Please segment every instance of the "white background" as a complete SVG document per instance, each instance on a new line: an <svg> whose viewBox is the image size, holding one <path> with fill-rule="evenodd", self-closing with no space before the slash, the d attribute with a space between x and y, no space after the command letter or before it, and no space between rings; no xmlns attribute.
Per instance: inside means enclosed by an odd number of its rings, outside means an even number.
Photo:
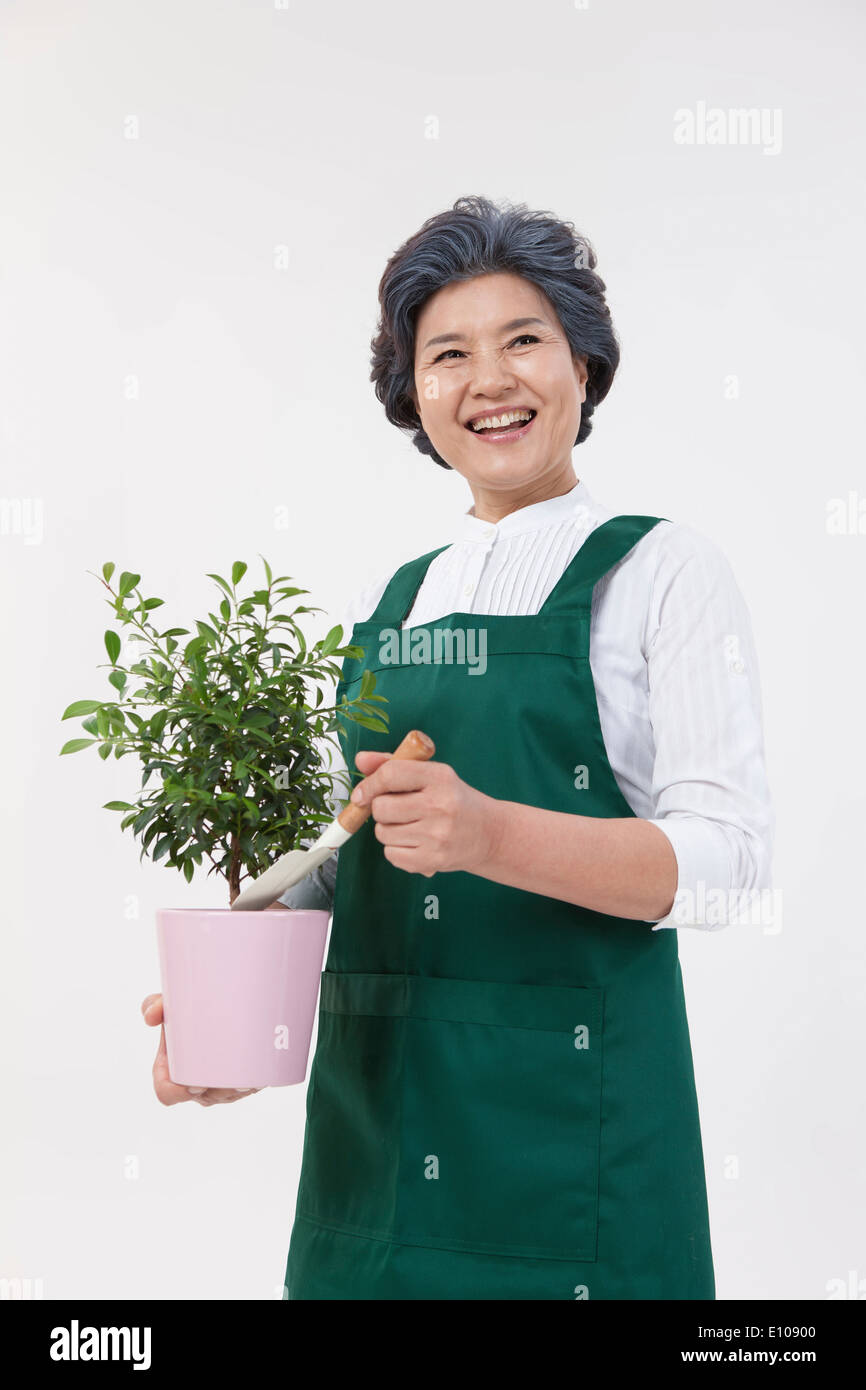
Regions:
<svg viewBox="0 0 866 1390"><path fill-rule="evenodd" d="M769 774L778 818L775 882L782 895L782 931L679 932L703 1126L718 1298L827 1298L841 1282L866 1280L863 1180L863 534L827 534L829 500L863 489L863 13L851 2L607 3L336 3L7 1L0 11L0 438L3 498L42 502L42 535L7 526L0 539L3 606L3 924L0 984L4 1124L0 1276L41 1279L44 1297L278 1298L300 1166L305 1087L266 1091L230 1107L159 1106L150 1085L157 1033L142 1024L139 1001L159 986L154 921L157 906L227 906L224 887L139 860L139 845L102 803L136 793L138 762L57 753L81 726L59 716L73 699L109 697L102 636L108 614L94 571L108 560L138 573L173 625L186 626L215 602L207 572L262 553L326 611L306 621L320 637L361 582L447 541L472 498L464 481L422 457L386 420L368 379L378 280L390 253L428 217L470 192L525 202L572 220L594 242L624 354L618 377L574 463L577 475L611 509L688 521L727 553L751 611L761 668ZM674 111L699 104L781 110L781 148L675 144Z"/></svg>

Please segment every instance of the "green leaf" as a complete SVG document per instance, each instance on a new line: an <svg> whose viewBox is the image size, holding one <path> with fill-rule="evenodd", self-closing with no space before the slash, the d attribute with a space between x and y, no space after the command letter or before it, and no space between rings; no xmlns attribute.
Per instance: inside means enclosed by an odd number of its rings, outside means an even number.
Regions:
<svg viewBox="0 0 866 1390"><path fill-rule="evenodd" d="M134 825L134 831L137 835L144 829L158 812L158 807L154 804L150 804L138 813Z"/></svg>
<svg viewBox="0 0 866 1390"><path fill-rule="evenodd" d="M188 883L191 882L194 875L194 866L191 860L187 859L183 865L183 871L185 878Z"/></svg>
<svg viewBox="0 0 866 1390"><path fill-rule="evenodd" d="M269 586L273 583L273 577L271 569L266 559L259 553L262 560Z"/></svg>
<svg viewBox="0 0 866 1390"><path fill-rule="evenodd" d="M107 809L121 811L130 811L135 809L131 804L121 801L112 801L103 805L103 809Z"/></svg>
<svg viewBox="0 0 866 1390"><path fill-rule="evenodd" d="M164 600L157 598L150 598L144 602L144 608L148 611L164 605Z"/></svg>
<svg viewBox="0 0 866 1390"><path fill-rule="evenodd" d="M61 718L65 719L82 715L88 715L93 713L101 708L103 702L94 700L85 700L75 702L68 707Z"/></svg>
<svg viewBox="0 0 866 1390"><path fill-rule="evenodd" d="M341 625L337 625L330 630L320 644L317 645L322 656L328 656L339 646L343 635L343 630Z"/></svg>
<svg viewBox="0 0 866 1390"><path fill-rule="evenodd" d="M108 562L103 565L103 576L106 582L109 583L114 572L115 568L115 564L112 562Z"/></svg>
<svg viewBox="0 0 866 1390"><path fill-rule="evenodd" d="M357 716L351 721L377 732L388 732L388 725L379 720L362 716Z"/></svg>
<svg viewBox="0 0 866 1390"><path fill-rule="evenodd" d="M153 740L157 741L161 738L168 716L168 712L165 708L157 712L151 719L148 726L149 735Z"/></svg>
<svg viewBox="0 0 866 1390"><path fill-rule="evenodd" d="M208 645L208 638L201 636L197 636L190 641L186 646L184 650L184 661L189 662L205 647Z"/></svg>
<svg viewBox="0 0 866 1390"><path fill-rule="evenodd" d="M141 575L130 572L122 572L120 577L118 593L121 598L129 594L140 582Z"/></svg>
<svg viewBox="0 0 866 1390"><path fill-rule="evenodd" d="M115 670L110 673L108 678L110 683L120 692L122 692L127 682L126 674L122 671Z"/></svg>
<svg viewBox="0 0 866 1390"><path fill-rule="evenodd" d="M225 622L229 621L231 613L231 606L228 599L223 599L220 604L220 612L222 617Z"/></svg>
<svg viewBox="0 0 866 1390"><path fill-rule="evenodd" d="M109 756L112 750L112 744L109 742L103 742L98 749L99 756L104 760Z"/></svg>
<svg viewBox="0 0 866 1390"><path fill-rule="evenodd" d="M121 649L121 638L114 632L108 629L104 635L104 640L107 653L112 664L115 665Z"/></svg>
<svg viewBox="0 0 866 1390"><path fill-rule="evenodd" d="M244 575L248 568L246 563L237 560L232 567L232 584L236 585Z"/></svg>
<svg viewBox="0 0 866 1390"><path fill-rule="evenodd" d="M215 573L208 573L206 576L212 578L230 597L232 592L230 586L224 578Z"/></svg>
<svg viewBox="0 0 866 1390"><path fill-rule="evenodd" d="M219 639L217 634L211 626L197 619L196 624L200 637L205 639L205 642L215 646L219 644Z"/></svg>
<svg viewBox="0 0 866 1390"><path fill-rule="evenodd" d="M158 635L162 638L173 637L181 635L187 635L189 630L181 628L171 628Z"/></svg>
<svg viewBox="0 0 866 1390"><path fill-rule="evenodd" d="M163 796L164 801L168 804L172 804L181 801L186 801L188 794L187 789L183 786L175 786L164 791Z"/></svg>
<svg viewBox="0 0 866 1390"><path fill-rule="evenodd" d="M94 738L86 739L79 738L66 743L61 750L61 755L76 752L98 741Z"/></svg>
<svg viewBox="0 0 866 1390"><path fill-rule="evenodd" d="M159 839L156 844L151 857L155 863L168 852L170 847L173 836L168 834Z"/></svg>
<svg viewBox="0 0 866 1390"><path fill-rule="evenodd" d="M232 711L220 708L214 708L204 716L205 720L215 722L221 727L234 729L238 727L236 718Z"/></svg>
<svg viewBox="0 0 866 1390"><path fill-rule="evenodd" d="M146 830L142 838L142 845L144 850L147 850L154 839L160 832L160 826L158 820L155 820Z"/></svg>
<svg viewBox="0 0 866 1390"><path fill-rule="evenodd" d="M377 697L372 697L370 701L363 701L357 700L353 702L352 709L358 713L367 714L373 717L384 717L384 712L376 708L376 706L371 701Z"/></svg>

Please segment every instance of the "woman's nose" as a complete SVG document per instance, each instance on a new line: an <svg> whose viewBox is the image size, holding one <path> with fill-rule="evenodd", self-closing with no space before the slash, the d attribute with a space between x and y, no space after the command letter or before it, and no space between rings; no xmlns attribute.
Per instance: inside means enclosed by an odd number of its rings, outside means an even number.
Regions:
<svg viewBox="0 0 866 1390"><path fill-rule="evenodd" d="M470 387L474 393L493 395L502 390L514 385L516 378L507 361L496 352L480 353L473 358L470 376Z"/></svg>

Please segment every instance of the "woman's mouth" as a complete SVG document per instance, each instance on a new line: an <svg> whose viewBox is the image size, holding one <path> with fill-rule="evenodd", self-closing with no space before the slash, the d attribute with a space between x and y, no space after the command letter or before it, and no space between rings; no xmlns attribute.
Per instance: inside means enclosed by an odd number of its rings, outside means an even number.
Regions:
<svg viewBox="0 0 866 1390"><path fill-rule="evenodd" d="M465 428L477 438L487 442L498 442L518 440L527 434L537 414L533 409L517 409L487 415L468 422Z"/></svg>

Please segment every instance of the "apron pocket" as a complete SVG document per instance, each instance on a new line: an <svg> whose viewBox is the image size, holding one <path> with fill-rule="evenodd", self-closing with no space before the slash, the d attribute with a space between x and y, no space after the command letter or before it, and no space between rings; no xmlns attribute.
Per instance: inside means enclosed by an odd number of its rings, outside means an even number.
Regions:
<svg viewBox="0 0 866 1390"><path fill-rule="evenodd" d="M588 1260L596 1257L600 1134L603 990L429 978L415 980L404 1058L400 1190L396 1238L417 1244L503 1255Z"/></svg>
<svg viewBox="0 0 866 1390"><path fill-rule="evenodd" d="M317 1193L308 1215L319 1221L409 1244L482 1253L584 1261L596 1258L602 1068L603 989L449 979L426 976L323 973L322 984L324 1039L316 1049L316 1089L308 1120L308 1144Z"/></svg>

